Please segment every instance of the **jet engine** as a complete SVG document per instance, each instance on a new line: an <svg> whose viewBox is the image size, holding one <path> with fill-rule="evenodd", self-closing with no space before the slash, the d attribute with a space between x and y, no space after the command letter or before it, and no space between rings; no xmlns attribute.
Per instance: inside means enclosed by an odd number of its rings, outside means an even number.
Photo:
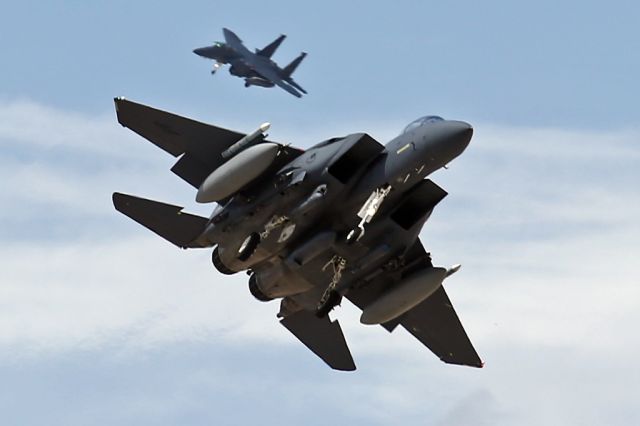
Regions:
<svg viewBox="0 0 640 426"><path fill-rule="evenodd" d="M249 286L251 292L258 300L267 301L276 298L288 296L300 293L311 289L313 286L302 278L297 274L292 274L284 264L269 267L269 268L256 271L251 275Z"/></svg>
<svg viewBox="0 0 640 426"><path fill-rule="evenodd" d="M241 77L244 76L248 75L252 70L247 66L241 63L234 63L229 69L229 73L232 75Z"/></svg>

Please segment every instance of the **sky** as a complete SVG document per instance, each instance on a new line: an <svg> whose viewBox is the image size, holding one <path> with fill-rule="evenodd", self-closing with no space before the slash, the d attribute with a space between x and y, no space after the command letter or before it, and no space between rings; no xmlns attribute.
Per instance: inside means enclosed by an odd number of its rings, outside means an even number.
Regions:
<svg viewBox="0 0 640 426"><path fill-rule="evenodd" d="M640 6L635 2L347 2L327 1L309 5L298 2L25 1L3 3L0 18L0 277L0 412L7 425L341 424L526 425L623 425L639 423L640 275L636 267L640 252L640 111L636 78L640 73ZM475 136L464 155L430 177L449 192L426 224L420 237L438 265L463 264L462 269L444 285L486 367L475 369L443 364L407 333L360 325L358 309L346 301L331 316L339 319L359 370L349 373L332 371L276 322L277 302L261 303L250 297L244 275L222 276L211 267L209 250L181 251L112 209L111 192L120 191L187 207L187 211L207 215L212 206L195 204L193 189L169 171L174 159L117 123L111 99L117 95L234 130L248 132L269 120L271 139L306 148L329 137L364 131L383 143L394 137L409 121L429 113L472 123ZM288 37L273 58L284 65L304 50L309 53L294 77L310 94L299 100L279 89L247 88L224 69L212 77L210 63L191 52L222 38L222 27L234 29L250 48L264 46L282 33Z"/></svg>

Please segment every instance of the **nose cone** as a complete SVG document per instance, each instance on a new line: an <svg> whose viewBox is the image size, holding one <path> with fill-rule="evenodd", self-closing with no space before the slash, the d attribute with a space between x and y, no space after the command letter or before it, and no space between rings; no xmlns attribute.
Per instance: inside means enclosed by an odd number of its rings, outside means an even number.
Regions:
<svg viewBox="0 0 640 426"><path fill-rule="evenodd" d="M193 50L193 54L194 53L200 56L203 56L204 48L197 48Z"/></svg>
<svg viewBox="0 0 640 426"><path fill-rule="evenodd" d="M425 145L431 156L434 160L445 165L463 152L469 144L473 134L473 129L471 125L462 121L443 121L438 123L434 123L427 127L424 137Z"/></svg>
<svg viewBox="0 0 640 426"><path fill-rule="evenodd" d="M452 152L456 152L456 156L461 154L469 144L473 134L473 129L471 125L462 121L447 121L442 123L444 128L442 130L444 134L442 136L447 140L446 144L450 146Z"/></svg>

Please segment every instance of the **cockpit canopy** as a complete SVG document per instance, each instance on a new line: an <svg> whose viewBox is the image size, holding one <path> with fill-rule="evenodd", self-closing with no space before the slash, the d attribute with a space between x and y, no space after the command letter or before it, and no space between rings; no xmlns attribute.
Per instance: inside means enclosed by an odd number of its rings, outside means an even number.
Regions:
<svg viewBox="0 0 640 426"><path fill-rule="evenodd" d="M404 129L402 133L406 133L414 130L424 125L427 125L435 122L444 121L443 117L432 115L428 115L430 116L425 116L417 119L407 125Z"/></svg>

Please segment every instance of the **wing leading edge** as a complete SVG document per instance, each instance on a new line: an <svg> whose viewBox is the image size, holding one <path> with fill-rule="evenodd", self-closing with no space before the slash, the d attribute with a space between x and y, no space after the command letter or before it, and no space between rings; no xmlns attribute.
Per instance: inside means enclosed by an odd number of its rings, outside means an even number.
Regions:
<svg viewBox="0 0 640 426"><path fill-rule="evenodd" d="M226 161L221 154L232 145L241 139L245 134L207 124L121 98L116 98L115 103L117 118L119 123L133 131L175 157L180 157L171 170L194 187L198 188L205 179L217 168ZM280 161L289 161L304 151L288 146L283 146L281 150Z"/></svg>
<svg viewBox="0 0 640 426"><path fill-rule="evenodd" d="M427 347L445 363L471 366L481 368L483 364L467 335L453 306L443 286L441 286L425 300L401 316L389 322L381 325L390 332L400 325ZM399 277L383 276L370 285L348 293L347 298L362 309L373 301L394 283L398 281ZM421 267L431 267L431 259L424 249L421 242L417 240L407 253L404 263Z"/></svg>
<svg viewBox="0 0 640 426"><path fill-rule="evenodd" d="M123 126L128 128L175 157L181 157L171 170L192 185L197 188L210 173L224 162L221 153L245 135L243 134L203 123L121 98L116 98L115 103L118 122Z"/></svg>

